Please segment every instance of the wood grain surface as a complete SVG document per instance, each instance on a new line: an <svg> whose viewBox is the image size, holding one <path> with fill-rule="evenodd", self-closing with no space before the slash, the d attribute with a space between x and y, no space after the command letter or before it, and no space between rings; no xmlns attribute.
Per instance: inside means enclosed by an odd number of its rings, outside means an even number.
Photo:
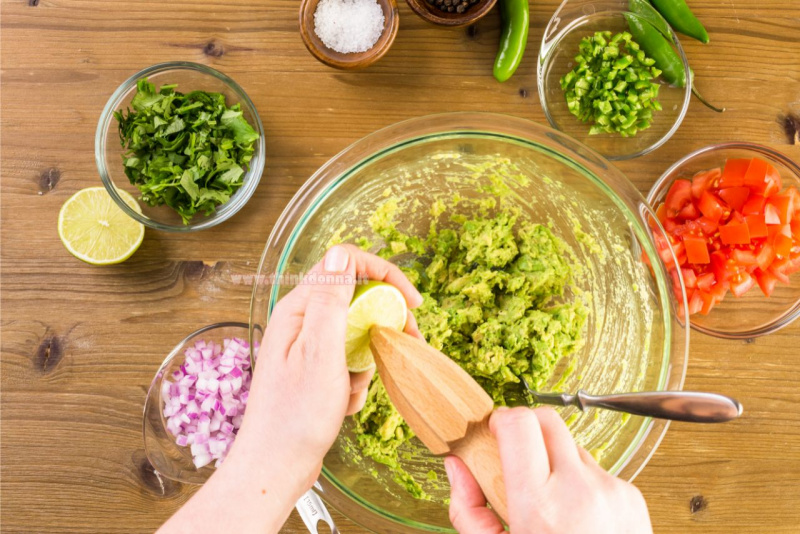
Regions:
<svg viewBox="0 0 800 534"><path fill-rule="evenodd" d="M267 235L286 202L315 169L354 140L393 122L428 113L463 110L504 112L544 123L535 85L535 57L544 27L556 6L556 0L533 0L528 55L516 76L502 86L490 76L499 34L497 9L473 28L447 31L424 24L400 1L400 30L392 50L375 66L360 72L337 72L318 63L305 49L298 33L298 0L128 0L2 0L2 448L2 531L10 533L152 532L191 495L192 488L156 478L142 454L141 415L146 387L166 352L186 333L216 320L247 320L250 287L242 277L253 272ZM125 78L145 66L168 60L190 60L214 66L236 79L255 101L267 130L268 163L262 182L249 204L232 221L199 234L177 235L148 231L142 248L119 267L95 268L72 258L59 242L55 224L60 206L76 189L99 184L93 153L93 138L98 116L109 95ZM687 388L717 390L740 397L747 410L737 423L707 427L675 424L637 482L649 503L656 532L758 533L798 532L800 523L800 323L747 344L693 335ZM718 141L745 140L768 144L800 160L800 146L789 146L778 117L800 104L800 7L795 0L691 0L691 5L710 31L711 45L684 41L702 93L729 109L719 117L694 101L681 129L661 150L618 166L644 192L668 165L689 151ZM334 512L342 532L363 532L359 527ZM284 531L303 532L302 524L294 513Z"/></svg>

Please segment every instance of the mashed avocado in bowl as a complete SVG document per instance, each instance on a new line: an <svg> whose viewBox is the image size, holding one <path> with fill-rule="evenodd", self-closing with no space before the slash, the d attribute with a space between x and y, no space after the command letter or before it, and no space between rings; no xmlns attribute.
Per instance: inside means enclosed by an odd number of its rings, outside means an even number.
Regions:
<svg viewBox="0 0 800 534"><path fill-rule="evenodd" d="M360 141L324 165L295 196L275 226L262 256L250 309L254 340L277 302L333 243L350 242L399 264L424 295L424 303L414 314L427 341L454 359L486 389L498 405L525 403L520 376L541 392L583 389L593 393L681 389L689 336L678 319L670 280L661 264L647 224L652 212L625 176L600 157L564 135L521 119L483 114L456 114L416 119L390 127ZM449 489L441 458L433 457L408 429L375 378L364 410L345 421L338 439L324 460L321 483L326 501L358 523L378 532L451 532L447 509ZM605 411L578 412L569 407L560 411L578 443L594 454L602 467L629 481L639 472L655 449L667 426L662 422Z"/></svg>
<svg viewBox="0 0 800 534"><path fill-rule="evenodd" d="M423 304L413 311L420 330L428 343L450 357L476 379L498 405L518 404L522 396L520 376L535 388L545 388L558 363L582 345L588 309L583 300L576 297L564 303L565 289L574 277L570 262L574 256L563 241L544 225L519 220L520 214L507 209L491 216L487 205L479 206L473 219L456 213L439 200L430 209L441 214L431 226L425 239L398 231L394 222L400 203L394 199L382 204L370 219L372 231L383 239L385 245L378 253L390 259L399 253L410 252L415 257L403 270L423 296ZM422 484L433 481L428 477L419 482L401 466L399 448L413 438L413 433L392 404L377 374L369 388L366 405L354 418L354 429L360 453L392 469L394 480L417 498L430 499ZM439 220L443 216L451 227L439 228Z"/></svg>

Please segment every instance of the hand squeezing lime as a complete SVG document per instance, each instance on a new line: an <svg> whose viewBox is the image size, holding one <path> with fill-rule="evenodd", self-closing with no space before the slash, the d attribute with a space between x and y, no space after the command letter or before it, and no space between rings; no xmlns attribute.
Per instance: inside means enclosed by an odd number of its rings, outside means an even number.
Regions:
<svg viewBox="0 0 800 534"><path fill-rule="evenodd" d="M373 368L375 364L369 344L369 328L374 325L390 327L401 331L404 329L407 317L407 305L404 297L398 289L388 283L373 281L366 284L357 286L348 311L346 338L345 346L348 370L352 372L362 372Z"/></svg>

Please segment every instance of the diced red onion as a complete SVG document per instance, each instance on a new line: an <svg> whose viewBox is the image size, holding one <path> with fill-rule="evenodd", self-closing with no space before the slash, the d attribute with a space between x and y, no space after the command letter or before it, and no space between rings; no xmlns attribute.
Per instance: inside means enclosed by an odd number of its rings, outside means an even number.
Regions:
<svg viewBox="0 0 800 534"><path fill-rule="evenodd" d="M186 350L183 365L171 374L172 381L165 377L161 386L164 416L168 432L175 436L176 445L190 448L194 464L199 469L212 463L217 467L224 461L242 423L252 377L250 372L249 343L239 338L223 339L223 344L200 340Z"/></svg>

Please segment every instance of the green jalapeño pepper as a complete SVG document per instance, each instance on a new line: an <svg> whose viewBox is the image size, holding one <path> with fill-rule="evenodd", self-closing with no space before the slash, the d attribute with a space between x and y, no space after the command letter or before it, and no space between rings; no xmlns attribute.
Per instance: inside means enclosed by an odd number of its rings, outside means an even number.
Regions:
<svg viewBox="0 0 800 534"><path fill-rule="evenodd" d="M680 57L660 31L646 20L637 15L625 14L632 37L638 43L647 55L655 60L655 66L661 71L661 77L667 82L678 87L685 87L687 82L687 72ZM704 105L717 112L721 112L725 110L717 108L706 101L693 87L692 92ZM692 75L691 70L688 75Z"/></svg>
<svg viewBox="0 0 800 534"><path fill-rule="evenodd" d="M709 43L709 38L708 33L701 22L697 19L688 6L685 0L650 0L656 8L676 31L696 39L704 43Z"/></svg>
<svg viewBox="0 0 800 534"><path fill-rule="evenodd" d="M671 31L668 23L667 22L650 3L648 0L629 0L629 10L633 13L638 15L646 20L656 28L669 42L674 43Z"/></svg>
<svg viewBox="0 0 800 534"><path fill-rule="evenodd" d="M493 71L494 77L501 82L508 80L514 73L518 67L525 51L529 29L529 0L500 0L503 25L499 49L495 61Z"/></svg>

